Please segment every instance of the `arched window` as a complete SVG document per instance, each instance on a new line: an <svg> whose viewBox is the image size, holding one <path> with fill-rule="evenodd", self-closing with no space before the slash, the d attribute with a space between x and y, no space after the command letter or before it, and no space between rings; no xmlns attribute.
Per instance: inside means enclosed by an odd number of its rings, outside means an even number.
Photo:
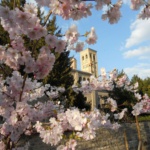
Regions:
<svg viewBox="0 0 150 150"><path fill-rule="evenodd" d="M95 55L93 55L93 59L95 62Z"/></svg>
<svg viewBox="0 0 150 150"><path fill-rule="evenodd" d="M84 60L84 56L82 56L82 60Z"/></svg>
<svg viewBox="0 0 150 150"><path fill-rule="evenodd" d="M78 82L78 84L81 84L82 78L83 77L79 77Z"/></svg>
<svg viewBox="0 0 150 150"><path fill-rule="evenodd" d="M86 58L87 60L88 56L86 53Z"/></svg>
<svg viewBox="0 0 150 150"><path fill-rule="evenodd" d="M90 52L90 59L92 59L92 54Z"/></svg>

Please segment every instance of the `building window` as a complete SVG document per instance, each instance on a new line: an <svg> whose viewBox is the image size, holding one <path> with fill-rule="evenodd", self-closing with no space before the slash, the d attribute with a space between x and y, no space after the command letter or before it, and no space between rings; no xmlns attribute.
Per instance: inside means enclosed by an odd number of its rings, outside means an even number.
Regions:
<svg viewBox="0 0 150 150"><path fill-rule="evenodd" d="M95 62L95 55L93 55L93 59Z"/></svg>
<svg viewBox="0 0 150 150"><path fill-rule="evenodd" d="M81 84L82 78L83 77L79 77L78 82L78 84Z"/></svg>
<svg viewBox="0 0 150 150"><path fill-rule="evenodd" d="M82 60L84 60L84 56L82 56Z"/></svg>
<svg viewBox="0 0 150 150"><path fill-rule="evenodd" d="M88 56L86 53L86 58L87 60Z"/></svg>
<svg viewBox="0 0 150 150"><path fill-rule="evenodd" d="M92 59L92 54L90 52L90 59Z"/></svg>

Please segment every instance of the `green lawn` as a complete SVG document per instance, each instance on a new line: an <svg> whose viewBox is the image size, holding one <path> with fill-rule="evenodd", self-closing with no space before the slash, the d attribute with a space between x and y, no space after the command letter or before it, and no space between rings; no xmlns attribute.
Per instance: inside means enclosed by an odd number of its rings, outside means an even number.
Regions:
<svg viewBox="0 0 150 150"><path fill-rule="evenodd" d="M150 121L150 115L146 115L142 116L138 116L138 120L141 121Z"/></svg>

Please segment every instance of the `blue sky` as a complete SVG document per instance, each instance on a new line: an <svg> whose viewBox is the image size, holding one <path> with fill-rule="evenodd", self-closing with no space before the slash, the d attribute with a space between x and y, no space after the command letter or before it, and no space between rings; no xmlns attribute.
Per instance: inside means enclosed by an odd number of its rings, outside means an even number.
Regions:
<svg viewBox="0 0 150 150"><path fill-rule="evenodd" d="M130 9L130 5L128 0L126 0L124 4L121 9L122 16L120 20L117 24L110 25L107 21L101 21L101 14L105 11L106 7L101 11L92 10L92 16L78 21L69 20L65 22L61 17L57 17L57 25L61 28L64 33L71 24L76 24L80 33L83 34L87 31L89 31L91 27L95 28L98 38L97 44L91 45L85 45L85 49L89 47L97 51L98 60L98 64L99 70L103 67L109 72L115 68L120 71L123 69L127 74L131 78L135 74L142 78L150 77L150 20L138 20L137 15L140 11L134 11ZM78 63L78 69L80 69L80 62L79 53L71 52L71 56L73 56L77 59ZM82 37L81 41L85 41ZM28 1L34 1L30 0Z"/></svg>

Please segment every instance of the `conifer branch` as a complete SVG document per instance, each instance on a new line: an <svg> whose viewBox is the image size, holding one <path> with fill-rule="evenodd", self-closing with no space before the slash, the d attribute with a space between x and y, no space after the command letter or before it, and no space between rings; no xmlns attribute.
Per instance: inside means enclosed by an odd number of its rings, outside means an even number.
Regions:
<svg viewBox="0 0 150 150"><path fill-rule="evenodd" d="M45 18L43 25L44 26L45 26L48 20L52 13L51 9Z"/></svg>

